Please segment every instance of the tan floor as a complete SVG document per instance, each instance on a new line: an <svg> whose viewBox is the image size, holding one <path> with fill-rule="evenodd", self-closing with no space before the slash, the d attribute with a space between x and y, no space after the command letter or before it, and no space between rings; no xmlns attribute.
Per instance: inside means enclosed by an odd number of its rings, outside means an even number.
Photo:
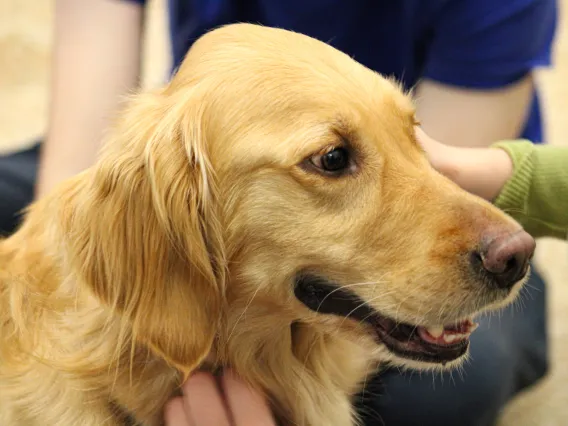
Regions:
<svg viewBox="0 0 568 426"><path fill-rule="evenodd" d="M46 122L46 92L52 11L52 0L0 0L0 150L7 150L22 147L22 142L42 133ZM553 367L550 376L537 388L521 396L509 406L499 426L568 426L568 322L568 244L551 241L541 241L539 245L538 258L550 282L550 307ZM539 76L542 82L545 107L547 111L550 141L554 144L568 144L568 27L561 19L560 32L556 48L556 64L554 69L545 71ZM150 11L150 27L144 65L144 81L146 85L156 85L166 74L168 58L164 31L165 22L161 0L155 0ZM568 0L561 0L562 4L568 6Z"/></svg>

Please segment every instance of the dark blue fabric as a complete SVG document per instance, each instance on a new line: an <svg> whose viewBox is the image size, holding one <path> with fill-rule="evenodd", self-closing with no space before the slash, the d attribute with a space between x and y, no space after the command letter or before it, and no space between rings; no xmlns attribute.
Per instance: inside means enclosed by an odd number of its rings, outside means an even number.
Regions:
<svg viewBox="0 0 568 426"><path fill-rule="evenodd" d="M0 156L0 237L8 235L13 232L18 225L21 219L21 210L25 208L32 200L36 178L39 153L39 143L30 148L7 156Z"/></svg>
<svg viewBox="0 0 568 426"><path fill-rule="evenodd" d="M205 32L221 25L237 22L250 22L293 30L322 40L345 52L366 66L383 74L396 77L407 88L411 88L422 78L427 77L440 82L466 88L495 89L517 81L535 67L550 65L552 42L556 26L557 14L556 0L299 0L169 0L169 13L174 65L174 69L178 66L193 42ZM538 143L544 140L539 105L535 94L525 128L520 136Z"/></svg>

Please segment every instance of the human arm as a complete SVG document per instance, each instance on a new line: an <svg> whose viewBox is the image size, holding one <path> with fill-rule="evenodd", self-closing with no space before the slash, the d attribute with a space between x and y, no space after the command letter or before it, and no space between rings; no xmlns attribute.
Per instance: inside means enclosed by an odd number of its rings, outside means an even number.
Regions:
<svg viewBox="0 0 568 426"><path fill-rule="evenodd" d="M431 138L417 128L417 137L427 154L433 167L465 189L490 201L517 220L525 229L535 237L553 237L561 239L568 239L568 148L544 145L534 145L528 141L517 140L503 141L494 144L489 148L464 148L445 145Z"/></svg>
<svg viewBox="0 0 568 426"><path fill-rule="evenodd" d="M550 64L552 43L556 24L556 0L512 0L501 2L490 0L448 0L441 8L431 23L432 36L427 45L426 60L422 77L415 90L418 117L425 131L434 138L448 144L455 144L459 146L486 147L496 140L517 138L522 135L531 109L535 108L532 69ZM536 141L540 139L540 135L527 134Z"/></svg>
<svg viewBox="0 0 568 426"><path fill-rule="evenodd" d="M137 86L139 78L143 9L141 5L131 1L105 0L57 0L55 7L55 32L52 73L50 111L47 137L41 153L35 197L41 197L60 181L77 174L94 163L105 130L113 113L119 107L122 96Z"/></svg>
<svg viewBox="0 0 568 426"><path fill-rule="evenodd" d="M527 231L536 237L553 237L561 239L568 239L568 148L555 146L534 146L528 141L502 141L492 146L498 150L505 151L511 159L513 164L513 172L511 177L504 185L495 201L495 205L514 217Z"/></svg>
<svg viewBox="0 0 568 426"><path fill-rule="evenodd" d="M417 115L422 124L425 131L437 139L453 145L465 147L488 147L493 141L518 137L522 132L532 99L534 87L532 76L527 75L519 81L502 88L494 90L460 88L428 79L421 82L417 88Z"/></svg>

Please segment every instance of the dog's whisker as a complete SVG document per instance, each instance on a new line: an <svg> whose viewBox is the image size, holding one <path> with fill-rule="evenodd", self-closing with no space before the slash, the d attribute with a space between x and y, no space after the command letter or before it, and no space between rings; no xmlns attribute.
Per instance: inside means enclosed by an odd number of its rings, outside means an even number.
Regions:
<svg viewBox="0 0 568 426"><path fill-rule="evenodd" d="M375 286L383 282L381 281L373 281L369 282L366 282L349 284L337 286L337 287L327 294L325 296L320 302L315 312L319 312L319 310L325 301L331 296L335 293L341 290L346 288L350 288L358 286L362 286L373 285Z"/></svg>
<svg viewBox="0 0 568 426"><path fill-rule="evenodd" d="M525 283L523 287L526 288L539 292L542 292L542 289L540 289L528 283Z"/></svg>
<svg viewBox="0 0 568 426"><path fill-rule="evenodd" d="M230 332L227 338L227 344L228 344L236 328L248 309L252 303L252 302L258 293L260 289L260 286L258 286L253 294L247 303L245 307L237 319Z"/></svg>
<svg viewBox="0 0 568 426"><path fill-rule="evenodd" d="M381 297L382 296L377 296L373 298L372 298L361 303L351 310L343 319L343 320L340 325L341 325L356 311L363 306L368 305L375 300ZM370 315L364 318L367 319Z"/></svg>

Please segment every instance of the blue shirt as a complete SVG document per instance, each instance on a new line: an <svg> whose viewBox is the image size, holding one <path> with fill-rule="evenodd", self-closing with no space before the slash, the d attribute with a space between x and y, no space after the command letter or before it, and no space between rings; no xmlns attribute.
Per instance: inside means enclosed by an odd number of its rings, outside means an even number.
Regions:
<svg viewBox="0 0 568 426"><path fill-rule="evenodd" d="M549 65L551 61L551 48L556 26L557 13L556 0L260 0L168 0L174 70L179 65L193 42L204 33L220 25L238 22L250 22L297 31L329 43L368 67L382 74L396 77L407 88L413 87L422 78L429 78L439 82L464 88L481 89L496 89L518 81L536 67ZM520 136L536 142L543 141L542 121L536 91L524 129Z"/></svg>

